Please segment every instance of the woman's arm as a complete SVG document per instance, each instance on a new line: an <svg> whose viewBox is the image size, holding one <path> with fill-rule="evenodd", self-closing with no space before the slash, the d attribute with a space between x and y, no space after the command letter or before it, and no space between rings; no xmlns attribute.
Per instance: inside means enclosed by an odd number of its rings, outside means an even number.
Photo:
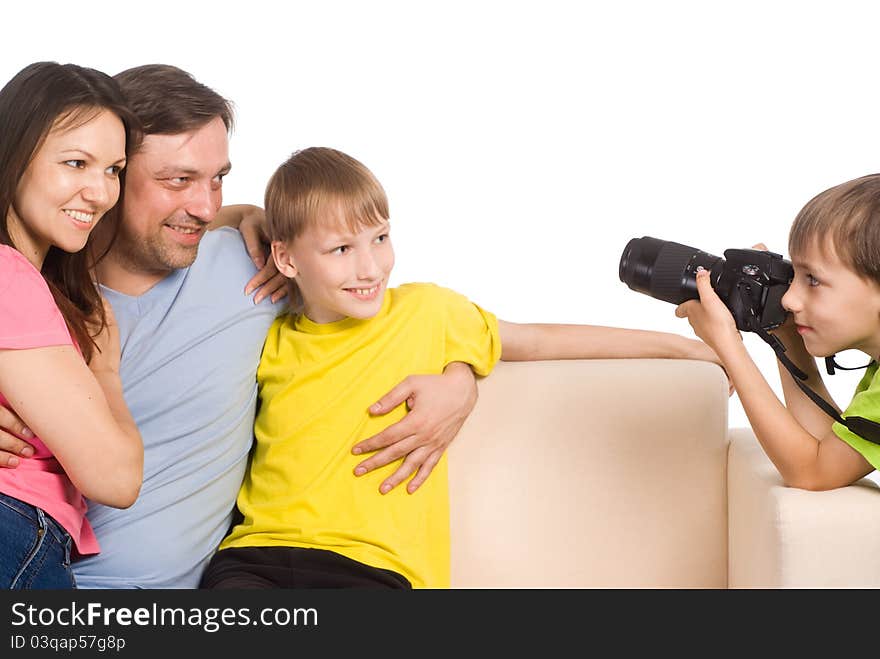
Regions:
<svg viewBox="0 0 880 659"><path fill-rule="evenodd" d="M130 506L137 498L143 478L143 448L140 435L124 401L119 373L119 339L111 310L107 317L108 325L96 339L101 352L95 354L90 368L71 344L20 350L0 350L0 389L20 418L51 450L74 484L85 496L99 503L122 508Z"/></svg>

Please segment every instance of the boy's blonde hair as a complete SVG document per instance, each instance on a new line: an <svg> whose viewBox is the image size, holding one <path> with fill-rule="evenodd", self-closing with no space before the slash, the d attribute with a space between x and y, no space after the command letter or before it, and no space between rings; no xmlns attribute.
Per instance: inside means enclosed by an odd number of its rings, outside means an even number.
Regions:
<svg viewBox="0 0 880 659"><path fill-rule="evenodd" d="M275 172L268 183L265 195L265 208L269 240L288 243L301 235L309 227L330 221L353 233L365 226L375 226L389 219L387 197L381 185L369 169L352 157L335 149L320 147L311 147L294 152Z"/></svg>
<svg viewBox="0 0 880 659"><path fill-rule="evenodd" d="M793 256L803 252L812 241L817 240L821 246L829 238L838 257L859 275L880 284L880 174L871 174L837 185L818 194L803 207L792 224L789 236L789 253Z"/></svg>
<svg viewBox="0 0 880 659"><path fill-rule="evenodd" d="M341 228L353 233L366 226L376 226L389 219L388 202L384 189L370 170L357 160L340 151L324 147L311 147L294 152L274 173L266 188L264 205L269 239L289 244L310 227L320 224ZM289 278L288 291L291 312L300 313L303 309L303 298L294 280Z"/></svg>

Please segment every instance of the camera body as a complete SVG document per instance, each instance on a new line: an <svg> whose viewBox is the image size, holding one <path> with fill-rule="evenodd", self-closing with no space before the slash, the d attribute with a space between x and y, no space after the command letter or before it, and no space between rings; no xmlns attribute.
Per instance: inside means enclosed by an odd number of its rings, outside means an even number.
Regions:
<svg viewBox="0 0 880 659"><path fill-rule="evenodd" d="M696 272L699 267L709 270L711 283L715 291L731 312L740 331L770 330L782 324L787 315L781 304L781 299L787 290L793 277L792 264L777 253L751 249L726 249L723 258L685 245L646 236L631 239L622 253L619 268L619 278L632 289L661 300L677 304L699 297L696 285Z"/></svg>

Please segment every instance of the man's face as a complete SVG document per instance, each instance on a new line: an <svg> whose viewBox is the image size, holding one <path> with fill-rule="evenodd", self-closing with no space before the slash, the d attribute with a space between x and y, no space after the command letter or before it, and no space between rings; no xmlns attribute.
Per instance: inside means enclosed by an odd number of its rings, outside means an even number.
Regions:
<svg viewBox="0 0 880 659"><path fill-rule="evenodd" d="M808 352L815 357L829 356L847 349L859 349L875 359L880 355L880 285L859 275L840 259L830 241L821 244L815 239L802 254L793 255L794 276L791 285L782 299L782 305L791 312L798 331Z"/></svg>
<svg viewBox="0 0 880 659"><path fill-rule="evenodd" d="M199 242L222 204L222 179L230 169L227 130L222 120L218 116L200 128L186 133L169 135L155 134L146 136L140 149L129 158L119 232L114 251L129 270L162 274L191 265L196 258Z"/></svg>

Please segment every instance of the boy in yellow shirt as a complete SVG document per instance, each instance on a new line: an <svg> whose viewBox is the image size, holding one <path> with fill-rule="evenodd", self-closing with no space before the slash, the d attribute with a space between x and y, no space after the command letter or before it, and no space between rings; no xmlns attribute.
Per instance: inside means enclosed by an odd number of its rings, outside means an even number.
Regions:
<svg viewBox="0 0 880 659"><path fill-rule="evenodd" d="M718 361L705 343L673 334L593 326L518 324L505 322L451 290L431 284L409 284L386 289L394 263L387 199L381 186L369 170L353 158L330 148L310 148L295 153L277 170L268 184L265 204L273 256L279 271L291 279L291 313L278 319L270 329L257 372L261 400L255 426L256 444L237 503L243 519L222 543L203 576L203 588L350 587L448 587L450 546L446 458L442 456L426 482L411 495L400 487L383 495L378 487L397 464L352 478L359 459L351 447L407 414L403 404L385 418L370 415L369 408L379 392L386 391L410 373L441 373L450 362L467 362L479 376L488 376L498 359L517 360L635 357L691 358Z"/></svg>

